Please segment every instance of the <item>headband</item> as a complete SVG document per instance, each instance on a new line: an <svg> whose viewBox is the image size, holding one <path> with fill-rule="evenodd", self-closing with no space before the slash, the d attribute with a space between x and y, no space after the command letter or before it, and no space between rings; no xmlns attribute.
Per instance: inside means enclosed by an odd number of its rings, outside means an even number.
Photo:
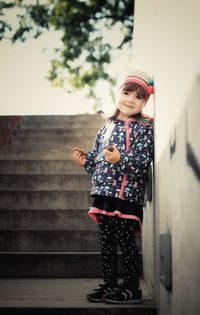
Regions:
<svg viewBox="0 0 200 315"><path fill-rule="evenodd" d="M118 89L119 90L125 85L128 83L135 83L142 87L147 95L153 94L154 93L153 80L151 79L147 81L147 83L141 79L138 78L134 76L132 77L130 76L121 83Z"/></svg>

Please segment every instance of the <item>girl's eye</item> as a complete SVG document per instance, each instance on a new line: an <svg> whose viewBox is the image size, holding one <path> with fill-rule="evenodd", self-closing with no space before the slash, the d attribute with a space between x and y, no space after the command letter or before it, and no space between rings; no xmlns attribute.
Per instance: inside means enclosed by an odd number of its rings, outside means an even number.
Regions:
<svg viewBox="0 0 200 315"><path fill-rule="evenodd" d="M125 91L123 91L124 96L125 95L128 95L129 93Z"/></svg>
<svg viewBox="0 0 200 315"><path fill-rule="evenodd" d="M143 99L143 97L138 95L137 94L137 98L141 100Z"/></svg>

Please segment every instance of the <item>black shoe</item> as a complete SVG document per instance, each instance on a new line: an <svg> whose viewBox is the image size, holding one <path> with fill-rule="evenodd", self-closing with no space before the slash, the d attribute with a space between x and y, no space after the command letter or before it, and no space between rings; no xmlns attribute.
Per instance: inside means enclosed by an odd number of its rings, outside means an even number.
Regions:
<svg viewBox="0 0 200 315"><path fill-rule="evenodd" d="M134 304L141 303L142 301L142 292L140 289L128 288L123 286L119 286L121 287L114 288L111 293L105 294L103 298L104 301L108 303L121 304Z"/></svg>
<svg viewBox="0 0 200 315"><path fill-rule="evenodd" d="M114 287L112 287L107 284L99 284L97 288L94 289L92 293L90 293L87 295L87 299L88 301L97 302L102 302L103 300L104 295L107 294L111 293L113 288Z"/></svg>

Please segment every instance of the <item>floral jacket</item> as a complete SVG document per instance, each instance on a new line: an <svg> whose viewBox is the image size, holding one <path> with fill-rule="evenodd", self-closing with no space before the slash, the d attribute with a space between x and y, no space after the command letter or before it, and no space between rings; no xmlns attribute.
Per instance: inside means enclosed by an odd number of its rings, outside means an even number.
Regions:
<svg viewBox="0 0 200 315"><path fill-rule="evenodd" d="M150 164L153 159L153 120L137 120L133 118L129 118L128 120L124 121L116 119L111 119L101 128L97 134L94 145L93 150L86 153L86 158L87 160L84 166L85 170L92 176L93 189L92 187L91 196L96 195L116 197L142 205L144 201L145 190L148 179L148 173ZM104 147L115 143L121 155L121 158L119 162L114 164L108 163L102 153Z"/></svg>

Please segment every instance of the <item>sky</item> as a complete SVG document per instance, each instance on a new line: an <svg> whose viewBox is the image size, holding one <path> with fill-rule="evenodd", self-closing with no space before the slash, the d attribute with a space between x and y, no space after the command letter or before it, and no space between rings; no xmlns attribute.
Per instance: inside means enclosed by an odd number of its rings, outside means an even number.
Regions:
<svg viewBox="0 0 200 315"><path fill-rule="evenodd" d="M32 38L24 43L16 43L13 45L7 40L0 41L0 115L70 115L86 113L94 113L93 101L84 97L84 91L68 93L65 89L52 87L49 81L45 78L50 67L50 54L44 52L44 48L51 49L58 45L60 41L58 34L47 32L36 40ZM109 95L106 85L102 82L99 86L98 91L98 97L100 97L102 105L102 110L107 114L111 113L114 109L114 105ZM120 68L129 68L130 62L130 52L125 51L120 59L115 59L109 67L111 73L116 75ZM118 32L112 34L113 38L118 36Z"/></svg>

